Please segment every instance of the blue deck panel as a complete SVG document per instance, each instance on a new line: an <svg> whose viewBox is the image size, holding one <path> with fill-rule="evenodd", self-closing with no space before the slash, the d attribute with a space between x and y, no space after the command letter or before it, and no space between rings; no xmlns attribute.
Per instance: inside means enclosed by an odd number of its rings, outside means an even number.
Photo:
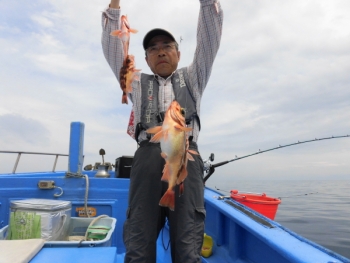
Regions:
<svg viewBox="0 0 350 263"><path fill-rule="evenodd" d="M90 262L117 263L116 247L106 247L104 248L42 248L34 258L29 263L39 263L58 262L63 263L76 262L74 263L83 262Z"/></svg>

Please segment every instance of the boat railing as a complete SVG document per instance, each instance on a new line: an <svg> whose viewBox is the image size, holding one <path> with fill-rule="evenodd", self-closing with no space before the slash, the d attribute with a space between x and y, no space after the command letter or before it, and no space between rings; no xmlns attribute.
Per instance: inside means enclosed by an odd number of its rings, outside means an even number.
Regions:
<svg viewBox="0 0 350 263"><path fill-rule="evenodd" d="M64 156L68 157L70 155L66 154L52 153L32 152L16 151L0 151L0 153L8 153L17 154L17 156L13 169L12 173L15 174L17 169L20 158L22 154L42 155L51 155L55 156L55 158L53 166L52 172L55 172L57 161L59 156Z"/></svg>

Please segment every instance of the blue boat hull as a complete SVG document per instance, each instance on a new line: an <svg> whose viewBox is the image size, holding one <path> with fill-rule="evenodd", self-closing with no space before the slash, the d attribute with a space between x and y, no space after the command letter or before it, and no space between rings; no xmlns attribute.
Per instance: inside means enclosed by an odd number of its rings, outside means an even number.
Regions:
<svg viewBox="0 0 350 263"><path fill-rule="evenodd" d="M206 187L205 192L205 198L207 215L205 232L214 239L213 254L207 258L203 258L203 262L224 262L285 263L298 262L309 263L350 262L349 260L310 241L285 228L279 224L252 210L231 199L219 199L220 193ZM87 258L87 262L96 262L96 254L105 256L109 259L99 262L122 262L125 249L122 239L122 230L127 204L129 179L111 178L94 178L95 172L88 172L89 178L89 193L88 204L96 209L98 215L106 214L117 219L116 227L112 237L111 247L67 248L44 247L31 262L44 262L48 255L59 255L63 262L78 262L77 258ZM8 224L10 201L29 198L38 198L72 201L72 216L78 216L76 208L84 206L85 184L85 178L67 178L63 172L55 173L38 173L7 175L0 175L0 229ZM167 225L160 234L157 244L158 250L158 262L170 262L169 233ZM36 186L40 180L50 180L63 189L63 195L55 199L54 195L59 189L43 190Z"/></svg>

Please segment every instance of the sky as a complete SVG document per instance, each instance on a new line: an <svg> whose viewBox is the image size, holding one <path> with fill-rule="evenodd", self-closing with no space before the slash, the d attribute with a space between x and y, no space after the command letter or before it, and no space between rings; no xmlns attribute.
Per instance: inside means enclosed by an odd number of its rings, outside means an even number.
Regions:
<svg viewBox="0 0 350 263"><path fill-rule="evenodd" d="M224 16L223 31L220 49L215 60L210 80L203 95L201 106L201 120L202 128L198 143L202 158L207 159L212 152L216 155L213 164L278 146L311 139L350 134L350 2L346 0L287 0L283 1L271 0L251 1L221 0ZM132 105L122 105L120 86L103 56L101 45L101 14L109 2L104 0L88 1L75 0L35 1L19 1L1 0L0 5L0 91L0 151L24 151L68 154L70 123L77 121L85 123L84 143L85 165L102 161L99 151L102 147L106 152L105 160L114 163L115 159L123 155L133 155L137 144L125 133ZM280 149L232 162L218 168L206 184L223 186L236 180L331 179L350 179L350 137L314 142ZM196 30L200 1L190 0L145 0L121 1L122 14L127 14L131 27L139 30L137 34L131 36L129 53L135 55L137 68L149 73L141 43L144 35L152 28L161 27L170 30L178 40L182 39L180 46L181 56L180 67L189 65L192 61L196 42ZM23 155L17 171L42 170L46 171L52 169L54 158ZM11 173L16 159L16 154L0 154L0 173ZM60 157L57 166L58 170L67 170L67 157Z"/></svg>

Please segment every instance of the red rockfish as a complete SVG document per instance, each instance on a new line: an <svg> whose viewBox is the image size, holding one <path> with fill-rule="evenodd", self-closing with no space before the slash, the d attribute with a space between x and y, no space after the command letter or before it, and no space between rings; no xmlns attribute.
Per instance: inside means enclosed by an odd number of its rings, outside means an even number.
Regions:
<svg viewBox="0 0 350 263"><path fill-rule="evenodd" d="M124 53L124 60L126 60L128 54L130 38L130 33L137 33L138 31L134 29L131 29L126 15L122 15L121 18L121 29L113 31L112 31L110 35L113 36L117 36L121 39L123 43Z"/></svg>
<svg viewBox="0 0 350 263"><path fill-rule="evenodd" d="M127 93L131 93L132 91L132 84L133 80L139 80L139 76L134 73L140 71L139 69L135 69L134 55L128 55L126 59L123 63L123 65L121 69L120 70L120 85L123 92L122 99L122 103L124 104L128 104Z"/></svg>
<svg viewBox="0 0 350 263"><path fill-rule="evenodd" d="M169 185L167 190L161 199L159 203L160 206L168 207L169 209L174 210L175 208L175 194L174 187L179 184L179 194L181 195L184 190L183 182L187 176L187 160L195 161L194 160L190 153L194 154L198 154L197 152L189 149L189 145L187 133L193 129L186 126L183 110L178 102L174 100L169 107L165 114L163 125L154 127L147 130L146 133L155 134L150 141L155 143L160 142L161 150L162 150L161 155L165 160L165 165L163 171L162 181L167 181Z"/></svg>
<svg viewBox="0 0 350 263"><path fill-rule="evenodd" d="M121 18L121 29L110 32L112 36L118 36L121 40L123 44L124 58L123 65L120 70L120 85L123 92L122 99L122 104L128 104L127 93L132 93L132 84L133 80L137 80L140 78L134 73L141 70L135 69L135 60L133 55L128 55L130 37L130 33L137 33L137 30L131 29L128 22L127 17L123 15Z"/></svg>

